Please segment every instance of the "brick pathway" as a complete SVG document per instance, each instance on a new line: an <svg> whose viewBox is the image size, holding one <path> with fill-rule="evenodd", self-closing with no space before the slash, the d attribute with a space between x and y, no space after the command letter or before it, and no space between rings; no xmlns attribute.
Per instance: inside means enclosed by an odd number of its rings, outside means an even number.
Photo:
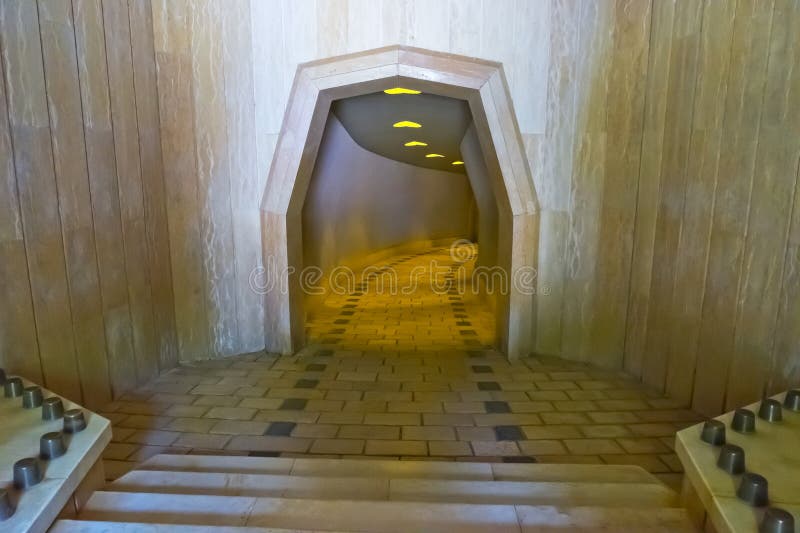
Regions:
<svg viewBox="0 0 800 533"><path fill-rule="evenodd" d="M679 482L680 465L673 451L674 432L698 421L701 417L648 389L620 372L606 371L553 358L533 357L512 363L484 344L490 343L494 326L490 314L476 299L424 287L407 299L378 295L368 290L372 281L346 295L327 297L324 309L309 321L309 335L313 343L294 357L257 353L183 366L166 373L147 386L107 406L102 413L113 421L114 437L105 454L108 477L116 476L156 453L213 453L290 456L303 454L332 457L368 456L417 459L638 464L673 484ZM445 261L446 251L438 250L431 254L398 258L393 266L406 273L435 256Z"/></svg>
<svg viewBox="0 0 800 533"><path fill-rule="evenodd" d="M449 248L440 248L411 255L398 256L354 276L336 276L341 291L328 290L321 306L317 305L309 312L307 329L310 340L324 345L330 344L339 349L421 352L477 348L494 345L495 316L478 296L468 281L472 279L475 250L463 246L452 253Z"/></svg>

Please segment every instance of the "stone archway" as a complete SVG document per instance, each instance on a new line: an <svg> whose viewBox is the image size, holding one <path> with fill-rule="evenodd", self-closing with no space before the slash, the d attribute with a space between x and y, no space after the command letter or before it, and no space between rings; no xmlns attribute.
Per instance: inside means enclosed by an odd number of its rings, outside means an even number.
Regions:
<svg viewBox="0 0 800 533"><path fill-rule="evenodd" d="M403 46L392 46L301 64L297 70L262 200L261 211L263 262L268 280L265 296L265 334L267 351L285 354L293 353L305 345L303 297L298 276L302 268L302 241L301 212L331 103L337 99L381 91L390 87L411 85L426 92L468 101L475 125L484 161L490 175L498 209L498 265L506 273L508 290L497 298L497 335L500 350L513 359L533 352L535 337L535 270L537 259L539 207L530 171L501 63Z"/></svg>

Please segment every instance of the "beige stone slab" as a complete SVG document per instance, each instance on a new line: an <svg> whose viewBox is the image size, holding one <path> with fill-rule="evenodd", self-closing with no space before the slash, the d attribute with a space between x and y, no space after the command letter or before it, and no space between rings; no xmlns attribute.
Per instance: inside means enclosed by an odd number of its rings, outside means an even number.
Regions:
<svg viewBox="0 0 800 533"><path fill-rule="evenodd" d="M177 343L175 335L175 321L173 300L172 275L169 259L169 247L163 166L162 158L153 31L152 4L145 0L135 0L128 3L131 49L139 140L139 144L143 189L144 211L146 222L154 323L157 337L158 369L165 370L177 365Z"/></svg>
<svg viewBox="0 0 800 533"><path fill-rule="evenodd" d="M733 498L721 497L714 500L714 514L718 514L722 516L725 521L725 527L722 531L756 531L761 523L765 509L763 508L754 508L742 505L740 500ZM800 505L792 504L782 504L781 508L790 513L795 517L795 525L797 522L797 516L800 516Z"/></svg>
<svg viewBox="0 0 800 533"><path fill-rule="evenodd" d="M323 459L296 459L291 472L294 475L374 477L397 479L398 478L419 478L487 480L492 479L491 468L489 464L477 463L463 463L375 460L344 461Z"/></svg>
<svg viewBox="0 0 800 533"><path fill-rule="evenodd" d="M391 500L451 502L491 504L540 505L555 505L561 507L587 506L622 507L667 507L675 504L675 492L660 484L615 483L594 483L498 481L477 483L465 481L411 480L390 480L389 495Z"/></svg>
<svg viewBox="0 0 800 533"><path fill-rule="evenodd" d="M110 383L115 396L134 388L136 384L135 350L128 292L119 195L108 89L108 77L101 2L94 0L81 0L73 3L75 34L87 161L95 234L96 249L105 325Z"/></svg>
<svg viewBox="0 0 800 533"><path fill-rule="evenodd" d="M642 112L646 95L645 88L647 77L647 56L650 40L651 2L630 1L615 6L611 22L614 29L608 68L606 143L604 158L605 172L602 187L602 203L599 210L598 257L595 276L597 280L593 302L596 312L591 327L591 361L598 366L616 368L622 366L627 315L631 257L634 230L636 197L640 166L641 142L644 118Z"/></svg>
<svg viewBox="0 0 800 533"><path fill-rule="evenodd" d="M96 533L123 532L132 529L145 529L154 533L223 533L232 531L230 526L195 525L163 524L136 522L128 522L68 520L61 519L49 530L56 533ZM256 527L252 528L244 527L237 527L235 533L284 533L288 531L272 528L266 528Z"/></svg>
<svg viewBox="0 0 800 533"><path fill-rule="evenodd" d="M376 478L346 478L267 475L219 473L208 473L153 471L132 471L111 484L112 490L124 492L146 492L164 494L206 494L231 496L284 497L288 498L337 500L344 499L373 500L389 500L389 480Z"/></svg>
<svg viewBox="0 0 800 533"><path fill-rule="evenodd" d="M740 434L729 429L733 414L727 413L716 418L726 424L726 442L742 447L745 451L746 470L766 476L769 486L769 499L771 504L780 507L798 507L798 476L792 475L799 465L793 444L800 426L800 415L784 409L784 421L777 423L771 423L756 418L756 432L751 434ZM715 466L719 450L700 440L701 424L679 431L676 438L676 452L686 472L686 477L718 531L746 531L741 526L752 522L761 515L736 498L736 492L741 476L731 476ZM759 404L752 404L745 407L757 412ZM782 402L784 394L772 397Z"/></svg>
<svg viewBox="0 0 800 533"><path fill-rule="evenodd" d="M676 3L671 2L657 2L652 5L651 42L649 49L648 68L650 74L647 79L644 107L644 128L642 134L641 165L639 173L639 181L632 264L626 329L625 368L635 376L641 376L642 370L646 356L645 347L650 299L649 299L652 276L658 206L660 194L662 149L667 119L667 90L670 71L669 67L672 29Z"/></svg>
<svg viewBox="0 0 800 533"><path fill-rule="evenodd" d="M797 206L792 194L797 189L796 180L790 178L796 171L796 163L800 150L800 139L796 123L796 114L788 111L800 106L800 93L797 89L800 77L795 71L790 76L781 65L788 54L796 58L800 44L794 36L800 26L800 11L795 3L776 2L773 14L773 30L770 35L769 58L764 85L764 106L754 164L753 185L749 200L748 230L745 238L739 300L740 308L736 326L735 350L732 357L730 378L727 387L725 408L729 409L757 399L764 393L764 384L771 381L770 371L776 323L785 266L786 246L793 211ZM739 375L748 375L748 380L735 379Z"/></svg>
<svg viewBox="0 0 800 533"><path fill-rule="evenodd" d="M230 159L226 127L228 118L225 99L216 97L225 92L224 77L218 73L218 65L224 62L222 6L218 2L201 1L192 6L191 63L191 84L194 114L194 146L201 242L199 252L202 258L205 304L208 323L205 329L209 332L209 351L216 357L237 353L240 345L236 320L236 283L235 254L233 234L233 216L230 199L231 181L228 163Z"/></svg>
<svg viewBox="0 0 800 533"><path fill-rule="evenodd" d="M726 435L726 442L740 446L745 450L746 465L748 471L759 473L767 478L769 482L770 502L797 504L800 487L800 477L787 475L800 466L793 444L800 427L800 415L784 409L784 422L771 424L758 418L756 422L756 432L752 434L741 434L729 429L733 414L727 413L718 417L728 428ZM719 449L708 445L698 438L703 424L694 426L677 433L676 451L695 487L707 486L712 497L734 497L738 479L715 467ZM745 406L757 413L759 403ZM772 397L782 401L784 394Z"/></svg>
<svg viewBox="0 0 800 533"><path fill-rule="evenodd" d="M687 185L681 236L676 257L676 281L672 301L673 308L683 310L672 318L672 336L669 348L669 364L667 372L666 391L671 397L689 403L692 393L692 378L698 354L697 347L704 294L705 280L711 218L709 208L717 191L715 176L719 162L722 123L727 89L725 82L728 75L731 33L733 28L734 6L728 3L709 3L704 6L703 19L719 21L701 31L691 142L687 167Z"/></svg>
<svg viewBox="0 0 800 533"><path fill-rule="evenodd" d="M550 507L516 506L522 532L553 532L566 530L578 532L586 532L601 529L615 531L676 531L690 532L697 530L689 521L685 511L681 509L638 509L634 508L620 509L606 509L599 507L579 507L568 509Z"/></svg>
<svg viewBox="0 0 800 533"><path fill-rule="evenodd" d="M637 466L576 465L514 464L496 463L491 465L494 479L500 481L510 481L577 482L582 481L604 483L653 483L657 482L653 476Z"/></svg>
<svg viewBox="0 0 800 533"><path fill-rule="evenodd" d="M783 286L776 330L776 338L768 394L774 393L787 388L797 381L798 373L796 361L791 354L796 352L796 347L800 341L800 313L798 306L797 290L800 285L797 280L800 269L800 212L797 208L800 203L800 188L795 187L794 208L787 241L786 260L784 265ZM771 57L775 57L776 64L784 59L789 62L795 61L800 49L796 41L797 31L789 28L795 28L798 21L797 8L794 4L778 3L774 19L782 21L782 27L776 28L777 44L787 35L795 37L793 46L773 48ZM767 97L765 100L769 106L765 116L771 119L778 117L786 118L786 125L792 125L792 135L796 135L797 118L796 113L798 106L790 104L790 98L777 98ZM796 90L790 94L795 95ZM796 76L796 71L791 74Z"/></svg>
<svg viewBox="0 0 800 533"><path fill-rule="evenodd" d="M138 520L146 522L209 525L225 525L232 526L245 525L249 514L255 503L256 498L240 497L228 497L197 495L172 495L168 497L153 498L153 494L143 493L121 493L98 491L89 500L80 515L81 518L89 520L114 520L135 514Z"/></svg>
<svg viewBox="0 0 800 533"><path fill-rule="evenodd" d="M711 233L707 278L711 281L706 292L698 350L704 356L698 359L696 374L704 378L695 382L692 407L700 413L713 416L723 411L727 377L735 347L736 313L729 313L730 309L738 309L738 294L742 273L746 226L740 214L747 211L753 182L758 142L757 129L742 130L743 125L760 121L769 45L768 36L762 29L772 15L772 4L758 4L738 6L734 22L731 46L731 59L718 174L718 190L724 190L726 200L715 204L713 225Z"/></svg>
<svg viewBox="0 0 800 533"><path fill-rule="evenodd" d="M367 530L388 531L406 531L420 528L429 531L518 531L517 517L512 506L496 506L478 505L389 502L378 502L283 500L262 498L258 500L253 508L248 525L266 525L290 528L311 528L323 518L330 529L363 531Z"/></svg>
<svg viewBox="0 0 800 533"><path fill-rule="evenodd" d="M81 481L100 458L103 450L112 437L109 420L85 410L87 428L68 437L67 451L62 457L44 464L44 480L26 491L25 496L18 504L14 515L2 524L11 531L44 531L55 519ZM5 479L12 479L13 463L22 458L39 456L39 437L45 432L60 431L63 424L61 420L42 422L40 409L22 409L21 398L1 398L0 403L0 416L10 429L6 438L0 445L0 456L5 460L0 466L0 474ZM77 408L81 406L64 399L64 409ZM45 398L54 395L49 391L43 390ZM26 387L34 384L25 381Z"/></svg>
<svg viewBox="0 0 800 533"><path fill-rule="evenodd" d="M37 331L43 377L46 383L55 390L77 400L81 398L73 334L71 326L72 314L69 305L69 289L64 254L61 220L59 215L57 182L53 165L53 148L50 135L48 105L42 55L37 4L29 2L4 2L0 16L0 26L4 35L3 51L8 117L13 145L20 207L27 253L33 308L38 327Z"/></svg>
<svg viewBox="0 0 800 533"><path fill-rule="evenodd" d="M166 179L166 195L171 208L168 212L173 276L173 288L176 302L175 313L180 356L181 360L206 357L209 345L206 326L207 320L202 259L202 241L197 189L193 134L188 134L184 125L192 123L191 62L187 56L158 53L156 57L157 64L164 173L168 176L181 176L181 179Z"/></svg>
<svg viewBox="0 0 800 533"><path fill-rule="evenodd" d="M263 348L263 310L261 296L252 291L247 281L254 266L258 264L261 252L258 209L267 174L258 170L258 152L268 148L257 141L257 130L261 127L253 110L263 102L255 102L255 78L263 75L260 69L252 69L255 57L262 65L265 57L256 54L251 40L255 39L251 14L251 2L244 0L226 4L222 14L223 20L222 43L226 66L224 71L229 163L229 174L234 177L231 181L231 201L236 270L236 307L239 342L238 352L251 352ZM263 33L275 34L280 32L276 28L272 31ZM267 71L271 77L276 73Z"/></svg>
<svg viewBox="0 0 800 533"><path fill-rule="evenodd" d="M102 11L106 38L105 44L108 68L108 81L113 132L122 233L126 265L132 266L126 269L134 345L136 357L137 383L143 383L158 375L158 364L149 273L149 269L133 268L133 265L146 264L148 260L145 235L141 164L139 157L139 137L130 38L129 16L127 6L117 3L104 3Z"/></svg>
<svg viewBox="0 0 800 533"><path fill-rule="evenodd" d="M206 456L192 455L158 455L149 459L137 468L143 470L181 471L196 472L217 472L249 474L289 474L294 464L294 459L278 458L244 457L217 455Z"/></svg>
<svg viewBox="0 0 800 533"><path fill-rule="evenodd" d="M643 368L643 382L660 389L665 388L668 362L669 315L671 308L667 302L672 302L675 279L675 264L670 258L676 253L681 230L681 220L686 189L686 172L691 126L691 105L696 84L698 51L700 43L700 4L683 5L676 5L673 30L673 45L670 58L670 71L676 74L670 76L667 91L667 113L674 116L670 125L665 131L661 164L662 188L655 234L654 263L651 284L651 303L648 316L648 331L645 349L647 356Z"/></svg>

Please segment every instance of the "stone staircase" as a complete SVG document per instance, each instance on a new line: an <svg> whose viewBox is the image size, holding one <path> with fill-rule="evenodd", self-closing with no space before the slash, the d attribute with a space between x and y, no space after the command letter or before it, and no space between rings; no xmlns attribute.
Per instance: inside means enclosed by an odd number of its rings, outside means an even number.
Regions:
<svg viewBox="0 0 800 533"><path fill-rule="evenodd" d="M683 508L678 507L676 494L647 472L637 466L523 464L341 459L283 458L186 455L158 455L91 496L75 520L58 520L50 530L56 533L138 531L158 532L277 531L528 531L696 531Z"/></svg>

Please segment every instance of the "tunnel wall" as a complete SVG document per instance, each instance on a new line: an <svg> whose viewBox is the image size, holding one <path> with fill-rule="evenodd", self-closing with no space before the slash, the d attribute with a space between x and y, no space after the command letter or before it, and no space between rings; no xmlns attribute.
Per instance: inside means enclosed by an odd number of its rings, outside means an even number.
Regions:
<svg viewBox="0 0 800 533"><path fill-rule="evenodd" d="M477 239L479 246L479 252L476 263L479 266L491 267L497 265L498 245L498 206L492 187L491 177L484 161L480 145L474 125L470 125L460 145L461 156L464 162L478 212L477 223Z"/></svg>
<svg viewBox="0 0 800 533"><path fill-rule="evenodd" d="M316 266L326 271L339 264L358 264L359 259L384 249L418 241L435 241L446 238L456 239L470 237L471 231L472 193L466 175L421 168L386 158L364 149L355 142L334 115L330 113L303 208L303 266Z"/></svg>

